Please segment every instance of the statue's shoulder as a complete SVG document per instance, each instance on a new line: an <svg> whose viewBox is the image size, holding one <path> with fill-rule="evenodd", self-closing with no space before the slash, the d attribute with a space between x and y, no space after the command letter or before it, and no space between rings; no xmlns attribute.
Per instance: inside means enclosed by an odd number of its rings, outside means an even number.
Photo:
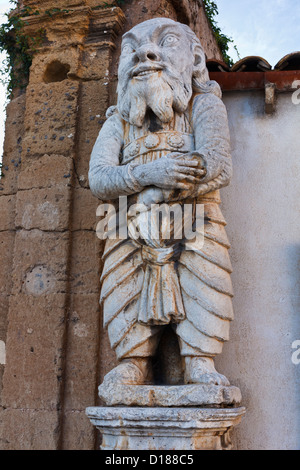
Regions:
<svg viewBox="0 0 300 470"><path fill-rule="evenodd" d="M116 107L110 107L106 112L106 118L99 132L99 139L109 139L114 138L123 139L124 130L124 126L123 121Z"/></svg>
<svg viewBox="0 0 300 470"><path fill-rule="evenodd" d="M125 128L126 123L119 112L117 106L112 106L108 108L106 112L106 119L107 117L106 123L113 123L119 127Z"/></svg>
<svg viewBox="0 0 300 470"><path fill-rule="evenodd" d="M107 109L106 114L106 118L109 118L115 115L118 115L119 114L117 106L111 106Z"/></svg>
<svg viewBox="0 0 300 470"><path fill-rule="evenodd" d="M193 105L197 105L197 104L201 105L210 104L217 104L222 103L222 101L221 97L212 92L208 92L206 93L196 93L193 97Z"/></svg>
<svg viewBox="0 0 300 470"><path fill-rule="evenodd" d="M106 120L105 125L106 127L111 125L114 126L120 127L120 128L124 126L124 122L118 110L117 106L112 106L108 108L106 112Z"/></svg>
<svg viewBox="0 0 300 470"><path fill-rule="evenodd" d="M222 100L219 96L214 93L198 93L194 95L192 102L192 114L197 113L212 110L219 110L224 107L224 104Z"/></svg>

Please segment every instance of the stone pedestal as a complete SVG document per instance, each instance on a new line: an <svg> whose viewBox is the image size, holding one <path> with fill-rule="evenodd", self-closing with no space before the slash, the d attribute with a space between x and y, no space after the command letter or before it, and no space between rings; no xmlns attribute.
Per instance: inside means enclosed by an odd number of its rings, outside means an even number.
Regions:
<svg viewBox="0 0 300 470"><path fill-rule="evenodd" d="M131 408L123 407L96 407L85 410L87 415L91 421L103 435L102 450L228 450L232 449L229 432L232 428L239 423L245 412L245 408L149 408L135 407Z"/></svg>
<svg viewBox="0 0 300 470"><path fill-rule="evenodd" d="M232 386L204 385L206 384L194 385L162 386L146 385L137 386L135 385L120 385L107 382L99 387L99 396L107 406L117 406L160 407L164 408L173 407L197 407L235 407L240 405L242 398L239 388Z"/></svg>
<svg viewBox="0 0 300 470"><path fill-rule="evenodd" d="M91 421L103 435L102 450L231 450L231 443L229 433L232 428L238 424L245 413L245 408L240 407L241 399L240 390L236 387L229 387L210 385L154 386L117 385L113 386L100 385L99 390L99 397L109 406L88 408L85 412Z"/></svg>

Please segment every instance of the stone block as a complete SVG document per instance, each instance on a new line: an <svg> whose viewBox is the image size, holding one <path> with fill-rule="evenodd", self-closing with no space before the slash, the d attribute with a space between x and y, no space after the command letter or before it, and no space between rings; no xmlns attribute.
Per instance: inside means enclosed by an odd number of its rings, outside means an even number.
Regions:
<svg viewBox="0 0 300 470"><path fill-rule="evenodd" d="M57 450L59 439L59 414L57 411L21 409L6 409L1 411L0 436L0 448L3 450Z"/></svg>
<svg viewBox="0 0 300 470"><path fill-rule="evenodd" d="M7 295L0 294L0 340L5 341L6 341L7 321L9 306L9 296Z"/></svg>
<svg viewBox="0 0 300 470"><path fill-rule="evenodd" d="M37 86L42 83L47 83L50 87L52 83L62 82L72 76L77 76L80 64L80 60L81 53L79 48L70 46L71 47L63 47L59 49L48 50L35 55L31 69L30 80L30 86Z"/></svg>
<svg viewBox="0 0 300 470"><path fill-rule="evenodd" d="M110 54L110 50L107 48L99 48L99 45L95 44L97 45L86 46L81 66L80 75L81 78L87 80L102 80L102 86L106 87L106 90L108 90L109 80ZM99 96L99 97L101 101L101 96ZM109 40L109 37L106 38ZM108 31L105 32L108 33Z"/></svg>
<svg viewBox="0 0 300 470"><path fill-rule="evenodd" d="M4 146L4 150L2 162L3 166L1 172L4 176L0 180L0 194L14 194L17 190L17 181L22 162L22 145L24 130L24 124L25 102L26 95L25 94L12 100L8 105L6 109L5 137Z"/></svg>
<svg viewBox="0 0 300 470"><path fill-rule="evenodd" d="M69 80L55 83L30 85L27 90L26 109L25 119L26 125L26 131L23 142L23 153L25 159L28 156L39 156L47 154L68 155L72 154L76 129L76 122L77 112L79 83Z"/></svg>
<svg viewBox="0 0 300 470"><path fill-rule="evenodd" d="M64 407L66 411L76 410L83 410L92 403L94 403L97 395L98 377L98 362L100 351L103 345L99 344L99 329L100 325L99 312L99 294L90 294L88 295L72 295L69 313L66 370L65 399Z"/></svg>
<svg viewBox="0 0 300 470"><path fill-rule="evenodd" d="M77 150L78 148L78 157L76 161L76 167L79 180L78 184L85 187L89 187L88 182L89 161L92 150L101 128L106 119L105 114L109 104L108 85L109 79L108 78L97 81L94 80L82 83L81 94L81 112L79 122Z"/></svg>
<svg viewBox="0 0 300 470"><path fill-rule="evenodd" d="M2 195L0 191L0 212L1 216L0 221L0 231L4 231L13 230L15 229L15 196L13 195Z"/></svg>
<svg viewBox="0 0 300 470"><path fill-rule="evenodd" d="M18 182L18 188L22 190L27 189L49 188L53 188L53 186L63 187L70 186L73 172L73 159L59 155L45 155L37 159L27 160L20 174Z"/></svg>
<svg viewBox="0 0 300 470"><path fill-rule="evenodd" d="M108 2L106 1L108 0L86 0L86 2L91 8L96 7L96 8L102 5L105 7ZM115 4L116 4L116 0L110 0L112 1L108 3Z"/></svg>
<svg viewBox="0 0 300 470"><path fill-rule="evenodd" d="M5 366L0 364L0 415L2 411L1 409L2 397L3 379L4 370ZM0 440L1 438L1 416L0 418ZM0 441L0 451L1 449L1 439Z"/></svg>
<svg viewBox="0 0 300 470"><path fill-rule="evenodd" d="M77 232L74 232L72 238L72 250L71 273L70 282L71 292L74 294L85 294L98 293L100 298L99 290L100 292L100 277L101 255L103 248L103 242L99 240L94 232L84 231Z"/></svg>
<svg viewBox="0 0 300 470"><path fill-rule="evenodd" d="M96 216L96 210L100 202L98 199L93 196L89 189L78 187L73 191L73 210L72 229L73 231L84 230L89 230L94 231L96 237L96 227L99 220Z"/></svg>
<svg viewBox="0 0 300 470"><path fill-rule="evenodd" d="M52 293L65 293L67 287L69 236L69 232L57 233L46 233L39 230L33 230L29 231L21 230L16 235L13 271L13 294L25 293L34 297L38 297Z"/></svg>
<svg viewBox="0 0 300 470"><path fill-rule="evenodd" d="M100 362L100 374L99 383L102 383L105 375L118 365L118 362L115 351L111 347L108 335L107 329L103 327L103 320L101 317L100 328L101 347Z"/></svg>
<svg viewBox="0 0 300 470"><path fill-rule="evenodd" d="M53 186L53 188L41 189L34 189L22 191L19 191L17 195L16 216L16 228L28 230L37 229L47 231L63 231L69 229L70 207L71 194L70 189L66 186L61 188Z"/></svg>
<svg viewBox="0 0 300 470"><path fill-rule="evenodd" d="M53 8L53 0L24 0L23 2L24 6L29 6L32 8L36 8L40 11L46 10L51 8L52 6ZM60 0L60 1L59 5L61 9L74 7L83 6L87 3L85 0Z"/></svg>
<svg viewBox="0 0 300 470"><path fill-rule="evenodd" d="M95 429L89 421L84 411L70 411L64 414L64 430L63 441L62 446L63 450L95 450L95 446L96 436Z"/></svg>
<svg viewBox="0 0 300 470"><path fill-rule="evenodd" d="M12 278L11 274L12 268L12 263L14 247L15 233L13 232L0 232L0 258L1 262L0 277L0 295L9 295L11 289L12 283Z"/></svg>
<svg viewBox="0 0 300 470"><path fill-rule="evenodd" d="M4 154L2 164L3 162L3 168L1 169L0 188L0 195L9 195L17 193L17 184L18 176L20 172L21 159L15 150L12 154Z"/></svg>
<svg viewBox="0 0 300 470"><path fill-rule="evenodd" d="M4 376L3 405L8 408L37 409L57 410L60 405L60 389L63 378L63 344L65 329L65 294L54 294L36 298L21 294L10 298L9 327L6 344L7 356L7 362Z"/></svg>
<svg viewBox="0 0 300 470"><path fill-rule="evenodd" d="M5 135L4 149L4 153L10 155L15 152L16 148L19 151L22 147L22 138L24 130L24 117L26 101L26 94L24 94L11 100L8 104L6 110L6 119L5 126L6 130Z"/></svg>
<svg viewBox="0 0 300 470"><path fill-rule="evenodd" d="M44 29L47 40L46 43L51 45L54 50L54 46L65 46L67 45L71 47L75 44L83 44L89 28L90 10L84 0L80 1L65 0L60 2L58 12L57 9L57 3L53 5L53 1L47 0L38 6L34 1L33 10L38 7L39 16L31 15L27 20L25 24L25 30L27 34L35 34L39 27Z"/></svg>

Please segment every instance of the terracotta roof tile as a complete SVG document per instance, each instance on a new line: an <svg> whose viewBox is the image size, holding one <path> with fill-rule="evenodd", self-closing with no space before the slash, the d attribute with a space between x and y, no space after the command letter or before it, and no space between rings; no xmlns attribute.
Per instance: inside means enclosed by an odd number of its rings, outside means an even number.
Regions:
<svg viewBox="0 0 300 470"><path fill-rule="evenodd" d="M285 56L277 63L273 69L269 62L263 58L258 56L249 56L242 59L237 62L230 68L228 65L221 61L216 59L207 59L207 65L209 72L215 73L220 72L239 72L268 72L272 71L275 72L282 71L300 71L300 51L291 53Z"/></svg>
<svg viewBox="0 0 300 470"><path fill-rule="evenodd" d="M219 60L215 59L209 59L206 64L209 72L228 72L230 71L230 67L225 63Z"/></svg>
<svg viewBox="0 0 300 470"><path fill-rule="evenodd" d="M275 65L275 70L282 70L286 71L291 70L300 70L300 51L286 55Z"/></svg>
<svg viewBox="0 0 300 470"><path fill-rule="evenodd" d="M263 71L271 70L271 65L264 59L260 57L256 56L248 56L238 61L231 69L232 72L254 72L258 71L259 72Z"/></svg>

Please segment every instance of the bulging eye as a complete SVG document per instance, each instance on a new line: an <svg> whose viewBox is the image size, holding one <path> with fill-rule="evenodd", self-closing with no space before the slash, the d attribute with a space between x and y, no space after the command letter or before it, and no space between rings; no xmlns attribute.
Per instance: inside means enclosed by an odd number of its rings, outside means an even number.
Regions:
<svg viewBox="0 0 300 470"><path fill-rule="evenodd" d="M122 49L122 55L123 53L125 54L129 54L135 52L134 48L129 44L125 44Z"/></svg>
<svg viewBox="0 0 300 470"><path fill-rule="evenodd" d="M163 46L167 46L176 44L179 40L175 35L169 34L163 40L161 44Z"/></svg>

